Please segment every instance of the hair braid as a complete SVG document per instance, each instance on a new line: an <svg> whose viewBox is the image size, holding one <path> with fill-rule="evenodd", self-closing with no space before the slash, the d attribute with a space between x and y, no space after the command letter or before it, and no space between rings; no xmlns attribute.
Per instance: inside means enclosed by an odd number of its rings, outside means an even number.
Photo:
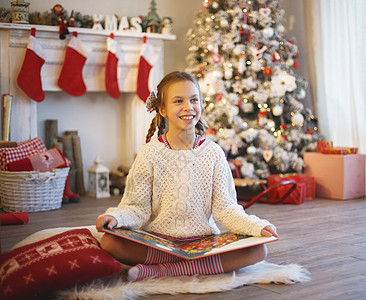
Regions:
<svg viewBox="0 0 366 300"><path fill-rule="evenodd" d="M150 141L156 130L156 126L158 129L158 136L162 135L164 133L165 127L165 119L161 116L159 112L157 112L150 125L148 132L146 136L146 143L148 143Z"/></svg>
<svg viewBox="0 0 366 300"><path fill-rule="evenodd" d="M146 136L146 143L150 142L151 139L155 132L156 128L156 122L157 124L156 120L158 116L158 114L156 114L156 115L153 119L150 125L148 132Z"/></svg>
<svg viewBox="0 0 366 300"><path fill-rule="evenodd" d="M196 133L200 135L204 135L208 127L208 126L204 119L201 117L199 121L197 123L195 127L196 129Z"/></svg>

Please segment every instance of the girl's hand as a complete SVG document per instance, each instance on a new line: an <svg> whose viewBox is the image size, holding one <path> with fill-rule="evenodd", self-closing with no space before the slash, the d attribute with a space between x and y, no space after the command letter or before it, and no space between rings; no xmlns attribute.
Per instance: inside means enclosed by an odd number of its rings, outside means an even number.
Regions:
<svg viewBox="0 0 366 300"><path fill-rule="evenodd" d="M96 228L98 232L102 232L104 230L102 230L105 224L106 225L107 223L107 227L110 229L111 229L116 226L118 222L117 221L113 216L107 215L102 215L98 217L96 221Z"/></svg>
<svg viewBox="0 0 366 300"><path fill-rule="evenodd" d="M261 234L263 236L268 237L275 236L273 237L278 237L278 235L276 229L273 225L269 225L262 229Z"/></svg>

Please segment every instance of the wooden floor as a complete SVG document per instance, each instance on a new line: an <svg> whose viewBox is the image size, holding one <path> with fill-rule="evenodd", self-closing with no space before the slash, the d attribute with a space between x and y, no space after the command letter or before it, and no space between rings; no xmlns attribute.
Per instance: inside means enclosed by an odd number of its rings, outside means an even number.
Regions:
<svg viewBox="0 0 366 300"><path fill-rule="evenodd" d="M279 241L268 245L269 251L267 261L279 264L287 264L294 263L301 264L311 272L312 281L307 283L300 283L292 285L260 285L246 286L227 292L198 295L189 294L179 295L160 295L148 297L150 299L187 299L191 300L204 299L312 299L320 300L325 299L366 299L366 198L353 200L342 201L318 199L306 202L300 206L292 205L274 205L258 203L247 209L247 213L256 215L269 220L277 226L280 237ZM13 245L34 232L48 228L72 226L92 225L99 214L103 213L107 207L114 206L119 202L119 197L112 197L108 199L93 199L85 197L81 199L81 203L72 203L64 205L59 210L29 214L29 223L25 225L10 225L1 227L2 252L8 251Z"/></svg>

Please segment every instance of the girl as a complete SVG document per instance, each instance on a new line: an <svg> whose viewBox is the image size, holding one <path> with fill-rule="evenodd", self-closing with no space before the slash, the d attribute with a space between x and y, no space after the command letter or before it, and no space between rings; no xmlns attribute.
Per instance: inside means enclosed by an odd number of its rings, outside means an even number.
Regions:
<svg viewBox="0 0 366 300"><path fill-rule="evenodd" d="M220 232L213 218L219 221L229 230L236 233L258 236L277 236L275 227L267 221L245 213L242 206L238 205L232 175L223 151L217 144L202 136L207 127L201 116L203 102L198 83L192 75L184 72L174 72L165 76L157 88L157 97L152 92L146 103L149 112L155 111L156 115L152 122L146 138L147 144L141 148L129 173L124 194L118 208L110 208L96 220L96 228L100 232L105 224L110 228L122 226L149 231L173 240L191 240ZM123 263L135 266L130 269L128 279L134 281L149 277L157 277L203 274L215 274L232 271L258 262L264 259L267 253L265 244L190 261L184 260L170 254L109 234L104 234L101 240L101 247ZM151 139L155 131L158 126L158 138Z"/></svg>

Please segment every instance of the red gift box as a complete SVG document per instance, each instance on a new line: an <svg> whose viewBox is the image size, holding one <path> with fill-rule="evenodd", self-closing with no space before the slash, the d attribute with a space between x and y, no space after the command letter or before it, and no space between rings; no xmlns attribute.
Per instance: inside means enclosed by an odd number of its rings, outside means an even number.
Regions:
<svg viewBox="0 0 366 300"><path fill-rule="evenodd" d="M333 142L329 141L318 141L317 144L317 152L325 154L340 154L344 155L349 154L357 154L358 152L358 148L356 147L333 147Z"/></svg>
<svg viewBox="0 0 366 300"><path fill-rule="evenodd" d="M332 147L333 149L333 142L331 141L317 141L317 152L322 153L329 153L329 151Z"/></svg>
<svg viewBox="0 0 366 300"><path fill-rule="evenodd" d="M304 203L306 196L306 184L304 183L297 183L297 185L294 191L287 196L282 202L284 204L296 204L298 205ZM278 197L281 198L289 191L291 187L289 185L285 185L277 188Z"/></svg>
<svg viewBox="0 0 366 300"><path fill-rule="evenodd" d="M318 197L342 200L359 198L365 196L365 156L360 154L336 155L338 154L326 154L311 152L306 152L304 155L304 174L307 175L314 176L316 183L316 196Z"/></svg>
<svg viewBox="0 0 366 300"><path fill-rule="evenodd" d="M313 176L298 174L294 175L290 175L272 174L267 177L267 182L268 186L274 185L281 182L285 181L292 180L296 181L297 183L301 183L305 184L305 200L314 200L315 198L315 189L316 185L315 183L315 179ZM277 191L272 191L270 195L271 198L278 198L279 195L276 195ZM288 188L286 189L290 188L285 186L282 188Z"/></svg>

